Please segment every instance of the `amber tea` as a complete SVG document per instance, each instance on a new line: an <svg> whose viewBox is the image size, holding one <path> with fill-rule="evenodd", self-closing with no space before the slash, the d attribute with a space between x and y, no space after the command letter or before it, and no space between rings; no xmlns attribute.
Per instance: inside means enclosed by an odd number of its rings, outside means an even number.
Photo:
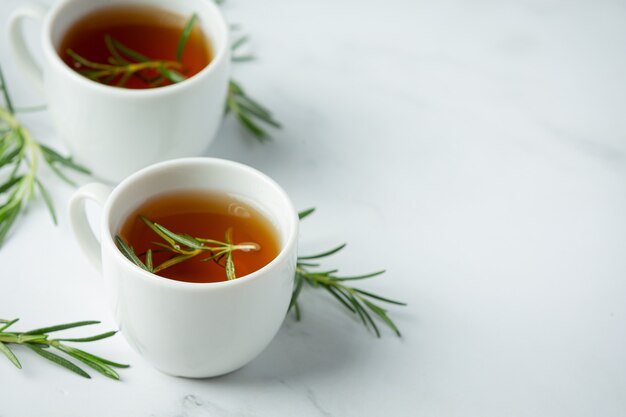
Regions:
<svg viewBox="0 0 626 417"><path fill-rule="evenodd" d="M142 262L146 263L146 252L152 250L152 264L160 265L178 255L167 249L164 240L142 220L141 215L177 234L219 241L230 239L233 244L252 244L255 250L239 250L231 252L237 278L250 274L268 264L278 255L279 247L277 233L268 219L255 208L228 194L196 190L187 190L160 195L147 201L137 208L125 221L118 233L134 250ZM193 282L217 282L226 280L226 257L222 256L206 261L212 254L207 252L156 272L160 276L180 281Z"/></svg>
<svg viewBox="0 0 626 417"><path fill-rule="evenodd" d="M197 22L192 25L180 57L176 55L182 32L190 16L181 16L153 6L125 5L104 7L82 17L69 28L61 41L58 53L68 66L84 76L104 84L135 89L151 88L172 84L174 78L162 76L178 74L185 78L189 78L200 71L210 63L212 54L210 45ZM140 63L147 60L157 64L140 71L135 71L128 75L120 69L124 65ZM160 66L158 62L167 63Z"/></svg>

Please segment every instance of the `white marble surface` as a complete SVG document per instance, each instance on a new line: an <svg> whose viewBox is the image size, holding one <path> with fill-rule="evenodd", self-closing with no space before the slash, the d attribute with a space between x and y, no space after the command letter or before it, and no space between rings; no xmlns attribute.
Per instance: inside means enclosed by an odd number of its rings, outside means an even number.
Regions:
<svg viewBox="0 0 626 417"><path fill-rule="evenodd" d="M173 379L150 368L119 337L94 345L94 350L133 365L118 383L98 376L86 381L19 350L25 370L18 371L0 357L0 416L154 416L158 417L365 416L591 416L614 417L626 415L626 81L626 5L623 1L541 0L499 1L277 1L229 0L224 8L229 20L242 23L252 36L259 61L236 67L236 75L252 94L273 109L285 126L271 143L262 145L243 136L233 121L228 119L208 154L243 161L268 173L285 187L299 208L316 205L320 212L303 225L301 249L306 253L348 240L348 250L326 263L354 273L385 267L389 272L366 287L408 301L409 307L390 310L404 334L401 340L386 332L379 341L322 294L309 291L303 295L304 320L298 324L289 316L274 342L250 365L226 377L204 380ZM31 208L0 252L0 315L22 318L25 327L96 317L104 321L102 329L113 327L98 275L78 253L65 218L54 228L40 202ZM3 34L0 38L0 60L19 104L35 104L42 101L17 74ZM45 113L23 118L40 139L61 147ZM64 212L71 190L54 180L51 185L59 210ZM21 0L1 0L1 21Z"/></svg>

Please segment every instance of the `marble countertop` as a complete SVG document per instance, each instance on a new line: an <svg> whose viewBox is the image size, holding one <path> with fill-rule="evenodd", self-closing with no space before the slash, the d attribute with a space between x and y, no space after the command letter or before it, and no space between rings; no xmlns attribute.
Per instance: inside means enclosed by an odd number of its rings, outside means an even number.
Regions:
<svg viewBox="0 0 626 417"><path fill-rule="evenodd" d="M409 306L389 309L404 335L398 339L387 330L379 340L325 294L310 290L303 294L301 323L288 316L274 341L257 359L237 372L215 379L193 380L164 376L142 360L120 336L93 344L93 351L132 364L119 383L97 375L87 381L18 349L24 368L20 372L0 357L0 416L268 417L457 416L589 416L618 417L626 415L626 77L626 3L619 1L520 0L516 1L329 1L229 0L223 7L229 21L241 23L252 38L257 62L235 66L235 75L254 97L272 109L284 126L269 144L261 144L246 136L231 118L226 121L208 154L240 161L261 169L285 187L299 209L315 205L319 212L302 225L301 252L311 252L347 241L348 249L324 263L351 274L386 268L387 273L363 286L408 302ZM6 318L21 317L23 328L91 318L102 320L101 330L115 328L98 275L80 254L64 215L55 228L40 201L26 212L0 252L0 315ZM0 60L16 102L24 106L44 101L17 72L4 35L0 37ZM39 139L62 149L45 111L22 118ZM53 179L49 184L59 212L64 213L72 189ZM1 23L22 0L1 0Z"/></svg>

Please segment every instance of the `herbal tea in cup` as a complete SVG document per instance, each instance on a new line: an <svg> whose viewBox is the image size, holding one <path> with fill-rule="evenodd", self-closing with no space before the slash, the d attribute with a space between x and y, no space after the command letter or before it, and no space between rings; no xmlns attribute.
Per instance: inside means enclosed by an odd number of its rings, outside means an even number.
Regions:
<svg viewBox="0 0 626 417"><path fill-rule="evenodd" d="M239 163L211 158L191 158L164 162L146 168L125 179L115 188L95 183L80 188L70 200L69 213L73 231L80 248L102 274L116 322L130 345L159 370L172 375L191 377L208 377L227 373L244 365L258 355L274 337L286 315L292 293L297 253L298 216L285 192L272 180L258 171ZM100 241L90 228L85 211L85 200L94 200L103 206L100 223Z"/></svg>
<svg viewBox="0 0 626 417"><path fill-rule="evenodd" d="M257 208L226 193L217 193L199 189L167 193L150 199L138 207L123 223L116 240L117 246L133 263L162 277L187 282L217 282L235 279L257 271L269 263L277 256L279 249L278 239L273 225Z"/></svg>
<svg viewBox="0 0 626 417"><path fill-rule="evenodd" d="M162 160L201 155L212 141L222 119L230 74L230 47L228 27L216 5L211 0L59 0L49 10L38 3L24 2L8 20L8 37L15 59L21 70L45 96L58 136L65 142L76 161L90 169L96 177L117 182L141 168ZM41 42L43 54L34 55L29 48L22 30L25 19L42 20Z"/></svg>
<svg viewBox="0 0 626 417"><path fill-rule="evenodd" d="M161 87L182 81L196 74L210 63L213 49L199 26L196 13L185 17L154 6L140 5L118 5L100 8L84 16L73 24L65 33L59 46L59 55L70 68L89 79L103 84L120 87L138 89Z"/></svg>

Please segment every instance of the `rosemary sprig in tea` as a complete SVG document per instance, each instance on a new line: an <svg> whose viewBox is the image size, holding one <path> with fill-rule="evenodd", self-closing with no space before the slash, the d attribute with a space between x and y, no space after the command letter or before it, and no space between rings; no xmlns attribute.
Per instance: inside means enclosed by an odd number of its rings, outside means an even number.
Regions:
<svg viewBox="0 0 626 417"><path fill-rule="evenodd" d="M100 323L99 321L85 321L63 324L31 330L26 332L13 332L8 329L20 319L8 320L0 319L0 350L19 370L23 367L10 347L12 345L19 345L24 346L46 359L59 365L85 378L91 378L89 374L73 362L51 350L55 349L79 361L105 376L116 380L120 378L118 374L113 368L128 368L129 365L114 362L89 353L83 350L68 345L63 342L85 343L105 339L114 335L117 331L111 331L87 337L51 339L48 333Z"/></svg>
<svg viewBox="0 0 626 417"><path fill-rule="evenodd" d="M373 329L376 335L380 337L380 331L374 319L376 317L389 327L397 336L401 336L399 329L389 317L386 310L376 303L376 301L403 306L407 304L394 300L357 288L351 287L345 284L346 281L361 280L375 277L384 274L384 270L356 276L336 276L337 270L316 271L310 270L321 265L309 261L329 257L345 248L346 243L332 249L319 254L307 256L298 256L293 294L289 309L293 309L297 320L300 320L301 314L298 301L304 283L313 288L323 288L350 312L359 317L365 327ZM299 213L300 220L313 213L315 209L312 208Z"/></svg>
<svg viewBox="0 0 626 417"><path fill-rule="evenodd" d="M200 261L202 262L214 261L225 268L227 280L232 280L236 278L235 266L232 255L234 251L255 251L260 249L259 245L253 242L248 242L237 244L232 244L232 228L226 231L224 242L212 239L199 238L184 234L177 234L143 216L139 216L142 221L164 241L162 242L155 242L161 249L172 253L171 258L156 266L152 265L153 252L150 248L145 254L145 263L120 236L115 236L115 243L122 253L134 264L151 273L156 273L180 263L201 255L209 255Z"/></svg>
<svg viewBox="0 0 626 417"><path fill-rule="evenodd" d="M138 58L140 55L131 49L124 46L110 36L106 36L107 46L116 53L109 60L110 64L102 64L94 62L82 57L69 48L67 51L68 55L79 65L85 68L78 71L82 75L94 81L100 82L104 84L110 84L114 82L118 86L124 86L132 76L136 75L146 81L151 87L155 87L165 85L168 80L172 82L179 82L176 80L185 80L184 76L177 71L181 68L180 62L163 60L151 61L144 57ZM148 77L142 73L148 71L157 71L161 76L152 77ZM132 54L139 62L130 62L126 59Z"/></svg>
<svg viewBox="0 0 626 417"><path fill-rule="evenodd" d="M16 109L13 104L0 68L0 90L4 99L5 107L0 107L0 172L4 171L4 175L0 176L0 245L1 245L18 216L27 206L37 193L42 197L56 225L57 220L52 198L39 177L39 166L41 157L55 174L67 183L74 185L61 169L64 168L82 173L89 174L87 169L77 164L70 158L61 155L51 148L36 141L28 130L16 117Z"/></svg>
<svg viewBox="0 0 626 417"><path fill-rule="evenodd" d="M121 43L110 35L106 35L104 40L106 47L110 54L107 63L99 63L91 61L81 56L71 49L66 50L67 54L74 60L74 64L78 72L84 76L94 81L109 85L125 86L131 77L135 76L141 79L151 87L157 87L180 82L187 78L182 74L182 55L197 17L195 12L186 23L177 44L176 55L176 61L164 60L153 60Z"/></svg>

